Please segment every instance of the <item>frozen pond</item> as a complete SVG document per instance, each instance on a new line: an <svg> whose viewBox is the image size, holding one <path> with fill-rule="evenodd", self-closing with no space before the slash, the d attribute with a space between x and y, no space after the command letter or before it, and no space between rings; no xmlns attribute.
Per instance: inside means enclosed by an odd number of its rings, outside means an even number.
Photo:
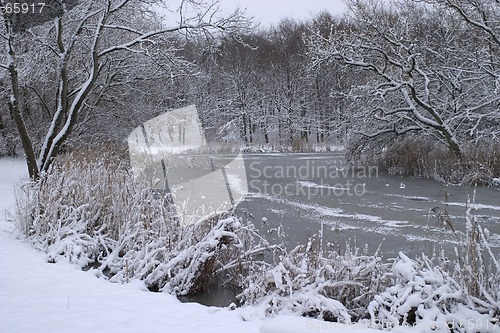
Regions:
<svg viewBox="0 0 500 333"><path fill-rule="evenodd" d="M439 249L443 247L452 258L454 249L465 237L465 217L468 197L472 201L474 197L474 187L445 186L437 181L394 176L378 173L376 168L364 167L353 170L343 168L342 154L244 154L249 193L244 201L238 205L237 214L251 216L256 226L274 238L272 229L282 225L288 236L287 245L291 247L300 243L304 244L310 235L317 234L323 225L325 245L344 249L347 241L355 242L358 247L367 246L372 253L380 246L383 255L391 257L401 250L411 256L423 253L430 254L433 248ZM494 247L495 253L500 253L500 190L488 188L476 188L473 214L477 216L481 225L490 231L490 242ZM440 225L437 218L428 213L434 207L440 207L441 211L447 211L455 231Z"/></svg>
<svg viewBox="0 0 500 333"><path fill-rule="evenodd" d="M303 154L267 153L263 154L243 154L243 163L237 167L245 170L247 184L249 192L244 200L237 205L236 213L245 219L250 219L255 225L271 242L278 241L276 229L282 225L286 234L285 243L288 248L307 243L310 236L317 235L323 229L324 248L345 250L347 243L363 248L367 247L368 253L372 254L380 247L380 254L386 258L394 258L400 250L410 257L424 253L429 256L433 251L443 248L450 259L454 257L454 247L460 248L465 236L465 218L468 197L473 201L475 191L475 202L473 213L478 219L481 225L490 231L490 242L496 255L500 254L500 191L496 189L445 186L437 181L394 176L379 173L376 168L360 167L354 170L344 168L343 156L339 153ZM216 288L208 292L181 298L184 301L193 301L208 305L225 306L234 301L239 291ZM429 213L434 206L448 212L454 231L438 224L438 219ZM191 169L179 168L178 174L190 179L214 170L203 167ZM214 164L228 168L235 155L212 156ZM241 185L243 180L228 179L230 183ZM206 183L207 191L216 184Z"/></svg>

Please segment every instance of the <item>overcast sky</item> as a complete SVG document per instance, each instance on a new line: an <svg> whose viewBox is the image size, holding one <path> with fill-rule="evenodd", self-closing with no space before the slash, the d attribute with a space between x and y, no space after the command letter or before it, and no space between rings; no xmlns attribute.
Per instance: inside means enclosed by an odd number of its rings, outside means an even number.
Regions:
<svg viewBox="0 0 500 333"><path fill-rule="evenodd" d="M327 11L333 14L342 14L347 8L343 0L219 0L219 5L223 15L232 13L237 8L244 10L246 9L246 16L254 17L255 23L261 23L261 28L268 28L272 25L276 26L283 18L292 18L298 21L301 21L310 19L320 12ZM167 21L174 20L178 20L178 14L176 14L178 8L181 0L168 0L169 11L160 10L165 17Z"/></svg>
<svg viewBox="0 0 500 333"><path fill-rule="evenodd" d="M256 22L260 22L262 27L266 28L271 25L275 25L284 18L293 18L299 20L304 20L312 18L318 13L326 10L333 14L341 13L346 10L346 6L343 0L220 0L221 8L229 12L238 7L245 9L249 16L254 16Z"/></svg>

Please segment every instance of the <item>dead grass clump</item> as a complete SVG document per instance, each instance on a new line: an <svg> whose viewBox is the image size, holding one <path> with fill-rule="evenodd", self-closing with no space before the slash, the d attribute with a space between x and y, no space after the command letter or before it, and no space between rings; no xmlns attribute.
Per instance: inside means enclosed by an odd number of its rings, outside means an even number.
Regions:
<svg viewBox="0 0 500 333"><path fill-rule="evenodd" d="M421 178L430 178L449 183L464 185L493 185L492 179L500 176L500 143L486 143L468 144L463 147L463 153L461 158L457 157L445 148L418 141L415 139L408 139L400 143L396 143L385 151L379 157L380 168L391 174L403 175Z"/></svg>

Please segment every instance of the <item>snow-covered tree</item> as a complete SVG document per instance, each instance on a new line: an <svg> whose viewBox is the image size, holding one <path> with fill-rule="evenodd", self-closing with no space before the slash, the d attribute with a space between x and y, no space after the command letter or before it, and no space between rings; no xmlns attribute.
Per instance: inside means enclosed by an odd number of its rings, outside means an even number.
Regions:
<svg viewBox="0 0 500 333"><path fill-rule="evenodd" d="M211 34L218 30L229 34L240 30L247 22L238 11L227 17L218 16L217 2L183 1L179 9L179 22L165 27L157 17L158 8L167 4L162 1L106 0L108 1L82 2L72 8L61 1L59 10L47 22L35 27L18 27L15 15L3 7L2 13L3 21L0 37L6 52L0 59L0 68L8 71L10 82L8 105L17 127L27 160L30 177L35 179L48 170L54 158L73 132L78 123L78 119L84 111L89 109L90 99L98 100L103 96L93 96L104 91L104 86L117 79L116 74L125 68L140 65L137 58L130 60L131 53L151 56L150 52L164 35L205 33ZM35 141L30 132L26 123L27 112L25 99L37 93L25 89L25 84L37 76L47 89L53 93L49 96L42 96L42 92L38 90L40 100L46 109L49 120L44 130L43 139L39 142ZM140 77L127 78L120 83L132 83ZM138 73L130 71L130 75ZM186 15L187 12L196 14Z"/></svg>
<svg viewBox="0 0 500 333"><path fill-rule="evenodd" d="M480 21L475 23L485 33L471 36L470 25L474 21L465 15L456 15L457 7L444 8L407 1L392 3L389 7L384 1L373 1L356 0L350 2L351 13L348 27L334 27L327 36L317 33L312 38L310 45L316 64L340 61L348 68L365 71L346 97L352 104L352 114L358 126L355 132L366 142L386 144L395 138L405 135L416 134L430 141L441 142L457 157L462 157L464 142L483 139L498 140L499 101L498 86L498 65L499 48L493 42L498 33L498 27ZM489 14L498 13L499 5L489 2Z"/></svg>

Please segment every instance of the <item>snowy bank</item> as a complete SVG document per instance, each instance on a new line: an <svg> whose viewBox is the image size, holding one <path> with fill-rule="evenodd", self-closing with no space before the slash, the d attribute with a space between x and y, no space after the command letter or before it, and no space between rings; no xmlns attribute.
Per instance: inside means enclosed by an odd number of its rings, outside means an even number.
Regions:
<svg viewBox="0 0 500 333"><path fill-rule="evenodd" d="M0 247L0 332L114 332L219 332L258 332L261 321L244 322L239 312L220 308L208 307L193 303L181 303L173 296L163 293L154 293L147 291L142 282L136 281L129 284L114 284L82 271L76 266L64 263L51 264L46 262L46 254L36 251L27 243L16 239L13 221L6 220L5 209L13 213L14 203L14 183L19 181L26 167L23 161L0 159L0 166Z"/></svg>

